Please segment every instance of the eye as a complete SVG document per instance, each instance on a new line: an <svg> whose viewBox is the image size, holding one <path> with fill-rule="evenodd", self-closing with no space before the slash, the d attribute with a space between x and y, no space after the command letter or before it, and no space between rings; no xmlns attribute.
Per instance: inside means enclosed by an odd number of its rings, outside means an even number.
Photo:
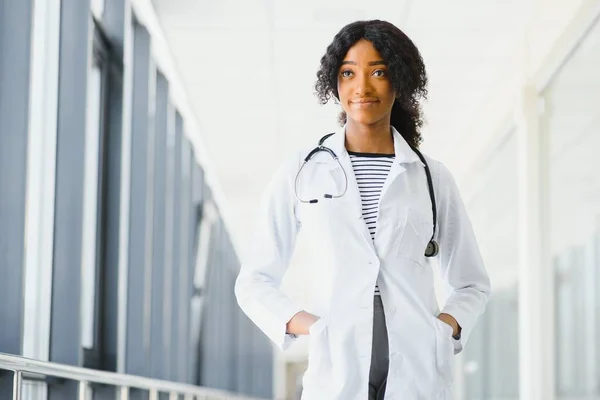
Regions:
<svg viewBox="0 0 600 400"><path fill-rule="evenodd" d="M382 77L387 75L387 71L383 70L384 69L381 69L374 71L373 74L374 75L378 77Z"/></svg>
<svg viewBox="0 0 600 400"><path fill-rule="evenodd" d="M341 72L341 76L343 77L347 77L351 76L352 72L351 70L344 70Z"/></svg>

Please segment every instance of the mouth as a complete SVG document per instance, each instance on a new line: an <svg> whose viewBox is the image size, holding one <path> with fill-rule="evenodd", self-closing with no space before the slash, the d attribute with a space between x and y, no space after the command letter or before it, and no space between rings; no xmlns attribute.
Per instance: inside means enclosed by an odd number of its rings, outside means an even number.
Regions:
<svg viewBox="0 0 600 400"><path fill-rule="evenodd" d="M376 105L380 102L379 101L375 99L360 99L358 100L350 101L350 105L356 108L366 108L371 107Z"/></svg>
<svg viewBox="0 0 600 400"><path fill-rule="evenodd" d="M349 102L352 104L368 104L380 102L376 99L356 99L358 100L353 100Z"/></svg>

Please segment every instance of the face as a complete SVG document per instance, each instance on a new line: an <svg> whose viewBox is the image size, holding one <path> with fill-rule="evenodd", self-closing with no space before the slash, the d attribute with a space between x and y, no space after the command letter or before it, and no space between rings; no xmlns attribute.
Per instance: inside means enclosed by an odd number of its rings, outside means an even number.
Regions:
<svg viewBox="0 0 600 400"><path fill-rule="evenodd" d="M371 42L362 39L349 49L338 72L338 88L339 100L347 116L348 123L357 123L367 125L371 125L390 120L391 111L395 98L395 93L388 77L388 66Z"/></svg>

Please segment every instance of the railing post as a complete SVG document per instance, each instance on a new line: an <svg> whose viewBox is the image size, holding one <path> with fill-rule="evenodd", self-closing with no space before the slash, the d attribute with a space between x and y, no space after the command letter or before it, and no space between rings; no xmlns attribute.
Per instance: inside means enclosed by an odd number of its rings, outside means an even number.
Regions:
<svg viewBox="0 0 600 400"><path fill-rule="evenodd" d="M149 400L159 400L158 390L156 389L150 389Z"/></svg>
<svg viewBox="0 0 600 400"><path fill-rule="evenodd" d="M118 388L118 400L129 400L129 387L123 386L119 387Z"/></svg>
<svg viewBox="0 0 600 400"><path fill-rule="evenodd" d="M78 397L79 400L87 400L87 396L88 388L89 387L88 382L84 381L80 381L79 383L78 392L79 392Z"/></svg>
<svg viewBox="0 0 600 400"><path fill-rule="evenodd" d="M178 393L176 392L170 392L169 399L170 400L178 400Z"/></svg>
<svg viewBox="0 0 600 400"><path fill-rule="evenodd" d="M13 400L21 400L22 386L22 372L20 371L16 371L14 372L13 385Z"/></svg>

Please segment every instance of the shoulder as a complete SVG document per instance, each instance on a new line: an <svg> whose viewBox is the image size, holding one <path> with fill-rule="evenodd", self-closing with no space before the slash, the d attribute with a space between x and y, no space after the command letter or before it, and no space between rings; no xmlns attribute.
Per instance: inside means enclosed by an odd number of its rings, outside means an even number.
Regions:
<svg viewBox="0 0 600 400"><path fill-rule="evenodd" d="M456 186L455 180L453 175L446 165L442 162L427 155L423 154L424 157L427 162L432 178L434 189L436 193L442 196L447 195L454 191L454 189Z"/></svg>
<svg viewBox="0 0 600 400"><path fill-rule="evenodd" d="M273 165L273 169L267 189L270 191L284 188L284 187L288 189L293 183L298 172L302 165L304 159L308 153L313 149L296 148L285 153L278 162Z"/></svg>
<svg viewBox="0 0 600 400"><path fill-rule="evenodd" d="M440 161L424 153L422 154L426 161L430 171L434 180L438 180L445 177L449 172L446 166Z"/></svg>

